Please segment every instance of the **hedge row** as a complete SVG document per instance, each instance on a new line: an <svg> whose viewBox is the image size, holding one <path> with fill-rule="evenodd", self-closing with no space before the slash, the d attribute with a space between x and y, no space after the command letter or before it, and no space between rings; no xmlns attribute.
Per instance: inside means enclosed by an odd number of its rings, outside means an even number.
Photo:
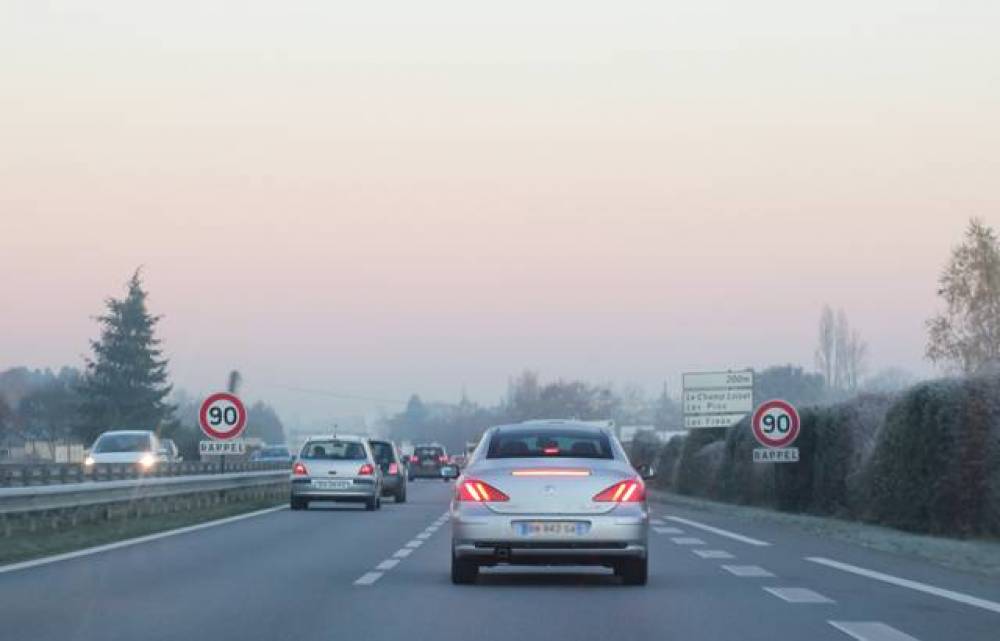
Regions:
<svg viewBox="0 0 1000 641"><path fill-rule="evenodd" d="M833 406L800 408L803 429L795 445L800 451L799 463L765 464L752 462L752 450L758 446L746 420L726 430L698 430L672 440L659 451L657 487L728 502L869 521L911 531L960 536L1000 536L1000 377L926 382L896 396L866 395Z"/></svg>

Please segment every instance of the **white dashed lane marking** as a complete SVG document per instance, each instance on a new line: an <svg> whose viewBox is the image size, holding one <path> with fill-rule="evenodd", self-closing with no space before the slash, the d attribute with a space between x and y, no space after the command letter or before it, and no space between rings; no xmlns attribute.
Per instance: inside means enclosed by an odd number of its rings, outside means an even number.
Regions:
<svg viewBox="0 0 1000 641"><path fill-rule="evenodd" d="M413 549L408 548L404 548L397 551L393 554L393 557L400 559L408 557L413 551Z"/></svg>
<svg viewBox="0 0 1000 641"><path fill-rule="evenodd" d="M832 604L834 601L818 593L806 588L794 587L763 587L765 591L789 603L802 604Z"/></svg>
<svg viewBox="0 0 1000 641"><path fill-rule="evenodd" d="M408 542L405 546L405 547L414 549L420 547L424 542L423 540L419 540L415 539Z"/></svg>
<svg viewBox="0 0 1000 641"><path fill-rule="evenodd" d="M381 571L385 571L390 570L396 566L401 561L398 559L388 559L377 565L375 569Z"/></svg>
<svg viewBox="0 0 1000 641"><path fill-rule="evenodd" d="M676 537L671 539L674 544L681 545L705 545L705 541L697 538L689 537Z"/></svg>
<svg viewBox="0 0 1000 641"><path fill-rule="evenodd" d="M666 519L692 527L751 545L758 546L770 546L771 544L767 542L749 537L733 532L695 521L679 517L670 516Z"/></svg>
<svg viewBox="0 0 1000 641"><path fill-rule="evenodd" d="M828 621L829 624L858 641L919 641L916 638L902 632L884 623L878 622L862 622Z"/></svg>
<svg viewBox="0 0 1000 641"><path fill-rule="evenodd" d="M653 529L656 533L660 534L671 535L679 535L684 533L681 529L672 527L654 527Z"/></svg>
<svg viewBox="0 0 1000 641"><path fill-rule="evenodd" d="M354 585L372 585L377 581L383 576L383 572L368 572L354 582Z"/></svg>
<svg viewBox="0 0 1000 641"><path fill-rule="evenodd" d="M732 559L736 557L725 550L693 550L693 553L704 559Z"/></svg>
<svg viewBox="0 0 1000 641"><path fill-rule="evenodd" d="M752 565L721 565L722 569L738 577L752 578L759 577L774 577L775 575L769 571L761 567Z"/></svg>
<svg viewBox="0 0 1000 641"><path fill-rule="evenodd" d="M1000 614L1000 603L965 594L902 578L820 557L807 557L806 560L829 567L886 583L914 590L990 611Z"/></svg>

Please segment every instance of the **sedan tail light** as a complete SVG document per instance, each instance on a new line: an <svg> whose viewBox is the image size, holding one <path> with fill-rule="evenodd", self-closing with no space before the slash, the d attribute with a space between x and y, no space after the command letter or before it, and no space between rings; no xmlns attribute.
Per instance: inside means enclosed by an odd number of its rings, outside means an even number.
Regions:
<svg viewBox="0 0 1000 641"><path fill-rule="evenodd" d="M360 468L358 472L358 476L366 476L374 474L374 466L369 463L364 463Z"/></svg>
<svg viewBox="0 0 1000 641"><path fill-rule="evenodd" d="M598 502L631 503L645 501L645 486L642 480L638 478L634 478L616 483L594 496L592 500Z"/></svg>
<svg viewBox="0 0 1000 641"><path fill-rule="evenodd" d="M415 464L419 463L419 457L415 455L412 455L410 458L410 462Z"/></svg>
<svg viewBox="0 0 1000 641"><path fill-rule="evenodd" d="M300 462L296 462L293 467L293 475L298 476L308 476L308 471L305 465Z"/></svg>
<svg viewBox="0 0 1000 641"><path fill-rule="evenodd" d="M448 457L445 455L441 455L438 459L440 463L447 464L448 462Z"/></svg>
<svg viewBox="0 0 1000 641"><path fill-rule="evenodd" d="M399 472L399 468L397 463L394 462L389 464L388 469L388 474L391 475L398 475Z"/></svg>
<svg viewBox="0 0 1000 641"><path fill-rule="evenodd" d="M481 481L474 479L466 479L457 485L456 492L456 500L482 503L483 502L504 502L509 501L509 497L499 490Z"/></svg>

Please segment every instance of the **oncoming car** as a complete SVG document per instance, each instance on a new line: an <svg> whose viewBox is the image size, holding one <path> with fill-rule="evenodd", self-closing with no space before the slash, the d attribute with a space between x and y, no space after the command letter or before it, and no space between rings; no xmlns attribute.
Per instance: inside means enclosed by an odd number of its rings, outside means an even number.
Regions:
<svg viewBox="0 0 1000 641"><path fill-rule="evenodd" d="M168 462L168 453L161 445L155 433L149 430L117 430L102 433L95 441L84 460L85 467L90 467L96 464L109 464L134 465L141 471L149 471L155 469L159 464Z"/></svg>
<svg viewBox="0 0 1000 641"><path fill-rule="evenodd" d="M601 565L612 568L626 585L645 585L648 573L648 516L644 480L632 467L621 445L608 428L570 421L534 421L490 428L458 481L451 505L452 543L451 578L457 584L474 582L480 567L500 564L521 565Z"/></svg>
<svg viewBox="0 0 1000 641"><path fill-rule="evenodd" d="M351 502L364 503L367 510L380 509L383 480L382 473L367 440L356 436L329 436L325 437L312 437L305 442L298 458L292 468L290 506L293 510L307 509L310 503L316 501Z"/></svg>

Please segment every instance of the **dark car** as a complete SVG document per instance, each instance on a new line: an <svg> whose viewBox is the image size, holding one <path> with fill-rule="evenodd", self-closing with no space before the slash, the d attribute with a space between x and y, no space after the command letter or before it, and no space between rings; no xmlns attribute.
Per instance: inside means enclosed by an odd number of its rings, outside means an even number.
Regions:
<svg viewBox="0 0 1000 641"><path fill-rule="evenodd" d="M442 474L442 468L449 467L449 459L444 446L437 444L416 445L410 458L409 473L409 479L422 478L443 478L446 482L450 478Z"/></svg>
<svg viewBox="0 0 1000 641"><path fill-rule="evenodd" d="M284 445L273 445L266 446L252 454L250 460L254 462L282 463L286 463L290 465L293 461L293 457L288 447Z"/></svg>
<svg viewBox="0 0 1000 641"><path fill-rule="evenodd" d="M382 471L383 477L383 496L393 496L395 503L405 503L407 493L407 478L406 467L403 463L395 444L388 440L370 439L369 443L373 452L375 459Z"/></svg>

